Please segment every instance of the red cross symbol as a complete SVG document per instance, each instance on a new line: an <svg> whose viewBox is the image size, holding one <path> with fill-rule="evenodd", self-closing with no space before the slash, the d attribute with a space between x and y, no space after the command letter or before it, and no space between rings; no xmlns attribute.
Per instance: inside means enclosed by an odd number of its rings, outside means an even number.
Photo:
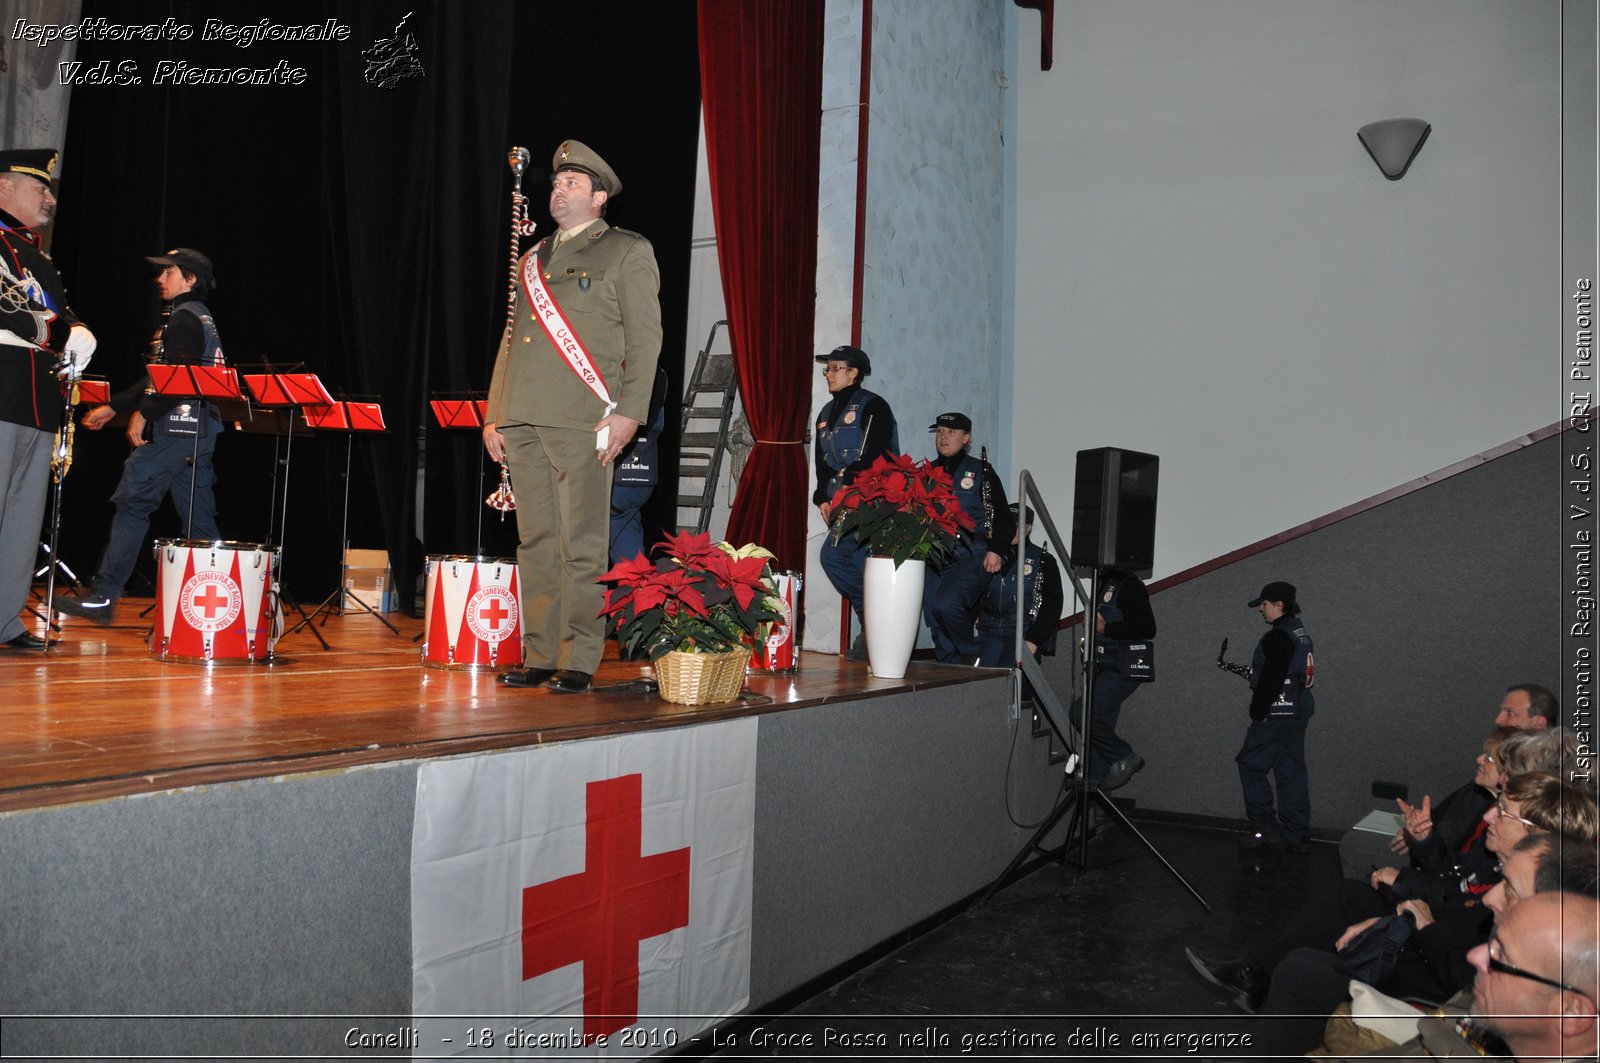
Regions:
<svg viewBox="0 0 1600 1063"><path fill-rule="evenodd" d="M480 609L479 614L480 620L486 621L490 631L497 631L500 621L509 618L510 614L499 597L489 598L487 606Z"/></svg>
<svg viewBox="0 0 1600 1063"><path fill-rule="evenodd" d="M690 848L641 857L642 809L642 774L587 783L586 870L523 890L522 949L524 981L579 961L583 964L584 1034L592 1039L632 1026L638 1020L639 946L642 941L688 925Z"/></svg>
<svg viewBox="0 0 1600 1063"><path fill-rule="evenodd" d="M227 595L220 593L217 585L213 583L204 584L204 590L195 594L192 600L194 607L203 611L204 618L208 620L213 619L216 614L210 610L215 609L220 610L228 605L229 599Z"/></svg>

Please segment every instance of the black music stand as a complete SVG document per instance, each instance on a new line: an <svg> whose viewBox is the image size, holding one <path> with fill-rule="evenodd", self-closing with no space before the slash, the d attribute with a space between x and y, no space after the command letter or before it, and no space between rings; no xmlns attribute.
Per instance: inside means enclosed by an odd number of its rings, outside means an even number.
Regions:
<svg viewBox="0 0 1600 1063"><path fill-rule="evenodd" d="M212 401L244 404L244 399L236 370L226 366L152 363L147 367L154 393L169 398L192 398L206 400L199 403L195 440L190 463L190 491L185 523L185 539L193 539L192 525L195 487L200 441L209 428L210 409Z"/></svg>
<svg viewBox="0 0 1600 1063"><path fill-rule="evenodd" d="M280 638L307 625L309 617L289 591L283 577L285 542L289 496L288 492L295 427L305 406L331 406L335 401L314 373L305 372L298 366L286 372L266 364L259 373L245 372L242 377L257 406L285 415L287 441L285 445L283 502L280 514L279 533L276 543L279 549L278 581L280 601L287 602L303 621ZM325 651L331 648L314 624L309 629ZM274 471L274 500L276 496L276 476ZM270 519L269 513L269 546L271 542Z"/></svg>
<svg viewBox="0 0 1600 1063"><path fill-rule="evenodd" d="M346 586L348 547L348 511L353 445L353 440L358 433L381 433L387 431L380 405L376 402L340 400L328 406L304 406L303 411L307 425L320 431L342 432L346 435L347 443L342 519L341 550L341 579L338 587L313 610L311 614L284 634L289 635L323 615L323 625L327 624L325 613L334 612L343 617L346 611L346 600L352 601L397 636L401 634L396 626Z"/></svg>
<svg viewBox="0 0 1600 1063"><path fill-rule="evenodd" d="M478 392L468 392L463 396L437 392L429 404L440 428L455 430L472 430L478 435L478 481L482 490L485 452L482 442L482 430L486 422L487 401ZM482 556L482 530L483 506L478 506L474 556Z"/></svg>
<svg viewBox="0 0 1600 1063"><path fill-rule="evenodd" d="M487 401L479 391L462 393L437 392L429 404L439 427L450 430L471 431L477 434L478 477L479 491L483 488L484 479L483 475L486 452L482 443L482 429L486 423ZM480 504L477 509L474 556L482 556L482 522L484 505ZM426 629L414 638L413 642L420 642L428 635Z"/></svg>

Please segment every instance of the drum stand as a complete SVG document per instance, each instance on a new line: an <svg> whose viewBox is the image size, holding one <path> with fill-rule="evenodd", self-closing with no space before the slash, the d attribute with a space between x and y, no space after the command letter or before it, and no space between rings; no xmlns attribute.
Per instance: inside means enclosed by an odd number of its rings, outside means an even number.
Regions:
<svg viewBox="0 0 1600 1063"><path fill-rule="evenodd" d="M381 623L396 636L402 635L399 629L377 610L347 587L345 577L349 545L348 532L348 513L353 445L356 430L346 408L343 424L353 426L344 428L347 442L342 518L340 584L314 610L286 633L284 637L313 622L320 615L325 626L328 613L335 612L343 618L347 608L346 602L350 601ZM350 403L341 403L337 406L350 407ZM336 429L337 425L327 425Z"/></svg>

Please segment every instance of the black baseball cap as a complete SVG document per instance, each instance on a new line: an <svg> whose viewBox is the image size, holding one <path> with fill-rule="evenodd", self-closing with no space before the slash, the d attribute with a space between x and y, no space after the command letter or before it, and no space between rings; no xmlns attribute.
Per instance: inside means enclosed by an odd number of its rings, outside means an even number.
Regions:
<svg viewBox="0 0 1600 1063"><path fill-rule="evenodd" d="M175 266L196 276L212 289L216 288L216 280L211 260L201 252L191 248L175 248L159 256L147 256L146 261L157 267Z"/></svg>
<svg viewBox="0 0 1600 1063"><path fill-rule="evenodd" d="M1263 587L1258 597L1247 603L1247 607L1256 608L1264 602L1270 601L1282 604L1297 601L1297 591L1293 584L1282 581L1272 581Z"/></svg>
<svg viewBox="0 0 1600 1063"><path fill-rule="evenodd" d="M972 422L969 416L960 412L953 411L941 414L937 416L934 424L930 425L928 431L933 432L940 428L946 428L964 431L970 433L972 428Z"/></svg>
<svg viewBox="0 0 1600 1063"><path fill-rule="evenodd" d="M826 355L817 355L814 360L819 363L826 363L830 361L842 361L860 371L860 376L864 378L871 374L871 364L869 356L857 346L841 345Z"/></svg>

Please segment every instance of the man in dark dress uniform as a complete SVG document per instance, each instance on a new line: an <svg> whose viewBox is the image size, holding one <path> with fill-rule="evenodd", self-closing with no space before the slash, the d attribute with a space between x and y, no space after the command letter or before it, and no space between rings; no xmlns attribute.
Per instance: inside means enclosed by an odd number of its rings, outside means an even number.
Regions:
<svg viewBox="0 0 1600 1063"><path fill-rule="evenodd" d="M140 555L151 517L168 494L185 528L184 538L213 541L222 539L216 520L213 454L222 423L219 411L208 403L190 398L165 397L154 392L147 374L83 416L83 427L99 431L121 413L131 413L126 435L132 449L112 501L117 509L107 545L86 596L60 600L61 612L105 625L112 622L119 599ZM212 264L205 254L190 248L179 248L145 259L158 270L154 283L171 310L154 344L152 362L209 366L225 365L218 330L205 300L217 284Z"/></svg>
<svg viewBox="0 0 1600 1063"><path fill-rule="evenodd" d="M60 424L64 405L59 374L80 375L95 350L96 339L68 308L63 281L42 246L38 230L51 221L57 204L50 182L59 155L51 149L0 152L0 480L0 604L0 645L23 650L43 650L46 640L26 630L19 616L28 595L38 551L46 501L53 436Z"/></svg>
<svg viewBox="0 0 1600 1063"><path fill-rule="evenodd" d="M606 202L622 192L619 176L596 152L578 141L564 141L555 152L549 208L559 230L543 240L519 262L516 319L502 342L492 376L483 437L490 458L507 463L520 501L516 511L519 535L518 566L524 608L524 666L501 674L501 682L520 687L546 686L562 694L589 690L605 648L600 577L607 569L613 463L646 419L662 341L658 268L650 242L638 233L609 226L601 216Z"/></svg>

